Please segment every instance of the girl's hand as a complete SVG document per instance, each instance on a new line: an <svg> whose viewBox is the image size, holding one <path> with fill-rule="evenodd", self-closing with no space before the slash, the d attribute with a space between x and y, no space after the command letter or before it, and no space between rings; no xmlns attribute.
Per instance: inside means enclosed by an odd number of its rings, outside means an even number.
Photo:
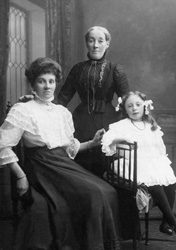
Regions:
<svg viewBox="0 0 176 250"><path fill-rule="evenodd" d="M25 175L23 175L25 176L19 179L17 179L17 192L19 196L21 196L26 192L28 191L29 185L28 181Z"/></svg>

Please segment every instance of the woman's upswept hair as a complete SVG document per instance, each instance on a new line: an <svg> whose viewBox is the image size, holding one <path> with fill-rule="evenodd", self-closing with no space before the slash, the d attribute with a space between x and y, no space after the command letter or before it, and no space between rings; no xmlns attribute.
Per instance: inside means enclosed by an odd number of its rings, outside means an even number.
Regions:
<svg viewBox="0 0 176 250"><path fill-rule="evenodd" d="M93 30L97 30L97 29L101 31L105 34L106 41L109 41L110 44L111 40L111 35L107 29L103 27L99 26L94 26L90 28L89 28L85 35L85 39L86 43L87 43L89 36L90 32Z"/></svg>
<svg viewBox="0 0 176 250"><path fill-rule="evenodd" d="M120 108L122 112L122 116L123 118L127 118L129 117L127 113L125 108L125 104L128 98L132 95L136 95L140 97L142 101L147 101L147 96L141 92L137 91L130 91L130 92L122 97L122 103L120 104ZM155 120L151 114L151 111L147 112L146 111L146 106L144 106L144 110L142 120L151 123L152 127L151 125L151 130L154 131L158 128L157 122Z"/></svg>
<svg viewBox="0 0 176 250"><path fill-rule="evenodd" d="M46 57L40 57L38 58L32 62L28 69L25 70L25 75L33 88L34 84L35 86L35 82L38 77L42 74L45 74L50 73L54 75L55 75L57 84L62 77L62 72L60 64L59 64L55 61L50 58Z"/></svg>

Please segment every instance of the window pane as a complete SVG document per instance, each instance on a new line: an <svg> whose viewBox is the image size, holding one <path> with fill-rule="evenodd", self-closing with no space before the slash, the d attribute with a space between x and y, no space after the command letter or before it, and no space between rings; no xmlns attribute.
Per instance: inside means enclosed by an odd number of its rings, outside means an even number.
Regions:
<svg viewBox="0 0 176 250"><path fill-rule="evenodd" d="M13 104L17 102L20 96L24 95L26 92L27 85L26 84L24 73L26 66L27 54L26 29L26 22L27 16L25 12L17 8L17 7L12 6L10 7L9 26L9 59L7 75L7 101L10 101L12 105Z"/></svg>

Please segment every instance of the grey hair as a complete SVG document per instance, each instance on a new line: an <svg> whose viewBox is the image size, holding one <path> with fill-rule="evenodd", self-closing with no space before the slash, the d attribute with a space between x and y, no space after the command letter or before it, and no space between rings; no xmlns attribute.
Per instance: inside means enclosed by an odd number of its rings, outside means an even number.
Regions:
<svg viewBox="0 0 176 250"><path fill-rule="evenodd" d="M89 35L92 30L96 30L97 29L101 31L105 34L106 42L107 40L110 44L111 40L111 35L107 29L103 27L99 26L94 26L90 28L89 28L85 35L85 39L86 43L87 43L89 36Z"/></svg>

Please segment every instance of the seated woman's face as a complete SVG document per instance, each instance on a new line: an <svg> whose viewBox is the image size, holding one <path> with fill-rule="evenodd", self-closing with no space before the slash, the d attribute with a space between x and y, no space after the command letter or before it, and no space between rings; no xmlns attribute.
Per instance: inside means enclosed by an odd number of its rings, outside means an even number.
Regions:
<svg viewBox="0 0 176 250"><path fill-rule="evenodd" d="M37 94L41 99L46 100L47 100L53 97L56 87L56 79L55 75L54 75L50 73L46 73L48 74L43 74L39 76L36 80L34 87L34 92L35 90Z"/></svg>

